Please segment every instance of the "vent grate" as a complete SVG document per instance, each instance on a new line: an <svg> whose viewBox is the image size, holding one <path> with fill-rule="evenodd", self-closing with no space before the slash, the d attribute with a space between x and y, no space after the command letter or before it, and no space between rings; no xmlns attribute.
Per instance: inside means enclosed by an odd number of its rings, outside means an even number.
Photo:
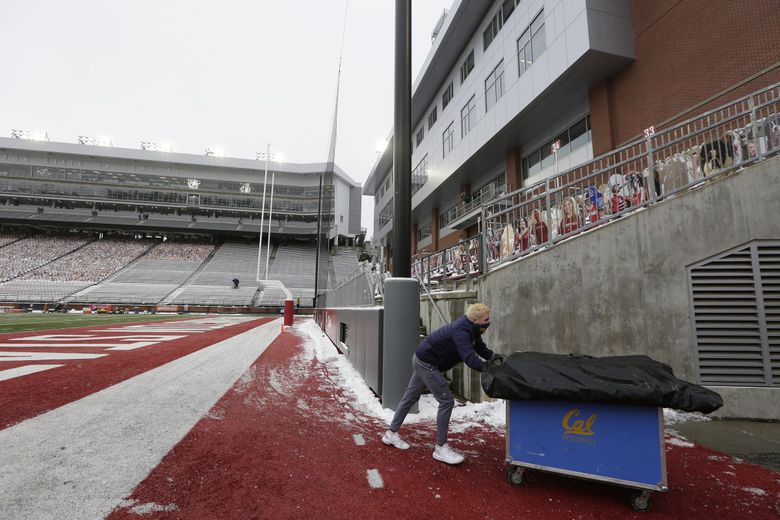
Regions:
<svg viewBox="0 0 780 520"><path fill-rule="evenodd" d="M689 268L689 286L691 293L693 327L699 380L704 384L762 386L780 386L780 242L755 242L707 260Z"/></svg>

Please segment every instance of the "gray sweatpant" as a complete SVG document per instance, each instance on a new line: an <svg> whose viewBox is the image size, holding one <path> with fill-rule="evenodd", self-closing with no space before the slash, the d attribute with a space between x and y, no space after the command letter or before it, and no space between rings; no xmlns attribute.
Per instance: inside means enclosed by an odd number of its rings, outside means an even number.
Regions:
<svg viewBox="0 0 780 520"><path fill-rule="evenodd" d="M447 442L449 423L454 404L454 397L443 374L435 366L422 362L413 354L412 363L413 372L408 386L396 410L390 425L390 430L397 432L403 423L410 409L419 399L426 386L435 397L439 404L437 416L437 444L442 445Z"/></svg>

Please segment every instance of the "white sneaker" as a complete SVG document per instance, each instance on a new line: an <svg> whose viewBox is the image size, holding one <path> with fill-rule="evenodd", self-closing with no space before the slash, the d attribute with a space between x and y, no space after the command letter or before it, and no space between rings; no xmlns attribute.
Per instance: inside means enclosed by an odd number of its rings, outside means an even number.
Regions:
<svg viewBox="0 0 780 520"><path fill-rule="evenodd" d="M464 461L464 456L452 449L446 442L443 446L436 445L435 449L432 455L434 459L448 464L455 465L459 464Z"/></svg>
<svg viewBox="0 0 780 520"><path fill-rule="evenodd" d="M409 444L404 441L397 432L394 432L388 429L384 434L382 438L382 442L387 445L391 445L397 448L402 450L406 450L410 448Z"/></svg>

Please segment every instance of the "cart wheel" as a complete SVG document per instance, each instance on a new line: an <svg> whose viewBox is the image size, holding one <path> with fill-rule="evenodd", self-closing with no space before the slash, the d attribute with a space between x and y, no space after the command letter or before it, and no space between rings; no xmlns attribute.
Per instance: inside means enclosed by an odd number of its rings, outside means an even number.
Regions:
<svg viewBox="0 0 780 520"><path fill-rule="evenodd" d="M650 498L650 491L642 491L640 492L636 492L631 495L630 500L631 507L636 511L641 512L647 512L651 510L652 504Z"/></svg>
<svg viewBox="0 0 780 520"><path fill-rule="evenodd" d="M523 486L526 482L524 471L524 469L520 467L511 467L508 471L507 476L509 483L516 486Z"/></svg>

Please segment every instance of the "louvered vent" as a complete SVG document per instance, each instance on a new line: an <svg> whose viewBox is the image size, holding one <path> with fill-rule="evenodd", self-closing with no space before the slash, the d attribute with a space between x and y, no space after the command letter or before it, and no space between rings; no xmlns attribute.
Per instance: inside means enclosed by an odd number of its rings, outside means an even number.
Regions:
<svg viewBox="0 0 780 520"><path fill-rule="evenodd" d="M698 367L700 382L704 384L757 386L780 385L780 244L763 242L747 245L691 267L689 273Z"/></svg>
<svg viewBox="0 0 780 520"><path fill-rule="evenodd" d="M758 254L760 270L760 275L763 297L767 339L773 386L780 386L780 243L763 243L758 246Z"/></svg>

